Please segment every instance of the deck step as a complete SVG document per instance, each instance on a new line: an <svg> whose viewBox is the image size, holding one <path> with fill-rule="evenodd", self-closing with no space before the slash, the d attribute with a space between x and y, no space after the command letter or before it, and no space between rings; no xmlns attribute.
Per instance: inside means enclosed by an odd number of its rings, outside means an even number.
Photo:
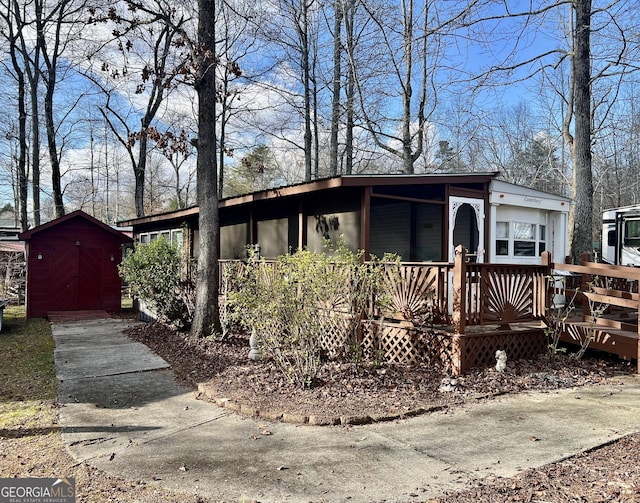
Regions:
<svg viewBox="0 0 640 503"><path fill-rule="evenodd" d="M591 333L593 340L589 343L589 348L597 349L606 352L614 354L626 359L637 359L638 355L638 335L636 326L633 331L619 329L603 325L596 325L587 321L570 321L565 324L565 330L561 337L562 341L567 343L580 345Z"/></svg>

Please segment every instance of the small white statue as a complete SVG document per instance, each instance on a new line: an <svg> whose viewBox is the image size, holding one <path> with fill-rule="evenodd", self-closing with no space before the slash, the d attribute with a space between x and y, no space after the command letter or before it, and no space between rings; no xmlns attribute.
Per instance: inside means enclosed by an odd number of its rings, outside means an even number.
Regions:
<svg viewBox="0 0 640 503"><path fill-rule="evenodd" d="M506 351L502 350L497 350L495 354L496 362L496 364L495 369L499 372L503 372L506 370L507 362L507 356Z"/></svg>
<svg viewBox="0 0 640 503"><path fill-rule="evenodd" d="M262 352L259 346L258 338L255 330L253 330L250 337L249 341L250 347L248 358L253 361L258 361L262 359Z"/></svg>

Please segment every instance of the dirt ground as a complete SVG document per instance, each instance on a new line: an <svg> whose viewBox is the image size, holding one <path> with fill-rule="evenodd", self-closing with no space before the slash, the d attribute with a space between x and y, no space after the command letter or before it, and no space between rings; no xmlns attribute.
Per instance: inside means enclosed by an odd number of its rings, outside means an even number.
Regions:
<svg viewBox="0 0 640 503"><path fill-rule="evenodd" d="M580 361L560 355L553 363L545 355L533 361L508 362L507 370L500 374L494 369L476 370L458 379L452 391L442 391L441 386L447 376L428 366L412 367L394 366L374 367L343 362L326 362L322 366L316 388L305 390L290 385L271 361L253 362L247 359L248 341L239 337L222 344L206 339L197 341L159 325L141 325L130 331L130 337L146 344L170 363L179 379L191 386L203 381L220 396L261 409L278 410L293 415L380 416L457 407L469 401L488 400L497 395L533 390L545 390L615 382L616 377L634 372L634 365L602 354L590 354ZM640 434L627 437L594 451L582 454L559 463L528 471L515 478L478 480L466 492L444 495L432 502L580 502L640 502ZM419 493L414 497L420 501Z"/></svg>

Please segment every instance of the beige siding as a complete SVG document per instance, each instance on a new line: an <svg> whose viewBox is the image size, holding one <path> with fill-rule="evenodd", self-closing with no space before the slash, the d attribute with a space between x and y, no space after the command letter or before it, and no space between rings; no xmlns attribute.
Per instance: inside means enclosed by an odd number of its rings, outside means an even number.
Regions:
<svg viewBox="0 0 640 503"><path fill-rule="evenodd" d="M288 218L275 219L257 222L257 238L261 251L261 256L265 258L275 258L280 255L288 253Z"/></svg>
<svg viewBox="0 0 640 503"><path fill-rule="evenodd" d="M244 258L246 257L247 235L247 225L243 222L242 224L230 225L221 227L220 232L220 259L233 259Z"/></svg>
<svg viewBox="0 0 640 503"><path fill-rule="evenodd" d="M349 249L356 252L360 247L360 211L352 211L310 216L307 218L307 246L309 250L322 253L323 249L324 239L329 239L332 243L336 243L343 235Z"/></svg>

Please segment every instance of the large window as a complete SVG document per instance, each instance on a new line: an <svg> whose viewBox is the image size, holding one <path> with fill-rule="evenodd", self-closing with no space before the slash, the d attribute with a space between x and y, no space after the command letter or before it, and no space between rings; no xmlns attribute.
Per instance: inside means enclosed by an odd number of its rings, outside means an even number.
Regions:
<svg viewBox="0 0 640 503"><path fill-rule="evenodd" d="M546 226L532 223L518 222L496 222L496 231L495 244L496 256L531 257L539 256L542 252L546 250Z"/></svg>
<svg viewBox="0 0 640 503"><path fill-rule="evenodd" d="M370 236L370 253L381 259L385 253L394 253L400 256L403 261L442 261L442 247L443 205L400 201L382 198L374 198L371 205Z"/></svg>
<svg viewBox="0 0 640 503"><path fill-rule="evenodd" d="M640 246L640 220L626 220L624 223L624 246Z"/></svg>

